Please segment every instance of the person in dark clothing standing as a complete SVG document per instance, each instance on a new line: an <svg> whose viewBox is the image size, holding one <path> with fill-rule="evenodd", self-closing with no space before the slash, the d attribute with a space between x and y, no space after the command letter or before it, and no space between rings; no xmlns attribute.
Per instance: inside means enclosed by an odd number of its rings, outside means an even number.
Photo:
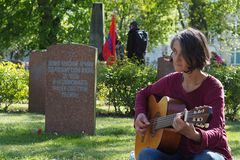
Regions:
<svg viewBox="0 0 240 160"><path fill-rule="evenodd" d="M144 55L146 54L147 40L147 33L145 31L141 31L138 26L138 23L136 21L132 21L134 22L131 22L129 27L130 29L129 33L128 31L127 49L127 54L128 58L134 61L135 63L136 59L139 63L144 63Z"/></svg>

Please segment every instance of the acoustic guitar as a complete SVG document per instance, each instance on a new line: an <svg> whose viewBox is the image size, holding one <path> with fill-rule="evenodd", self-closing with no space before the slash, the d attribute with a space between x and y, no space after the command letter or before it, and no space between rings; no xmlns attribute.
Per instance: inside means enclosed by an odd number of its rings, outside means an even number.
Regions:
<svg viewBox="0 0 240 160"><path fill-rule="evenodd" d="M177 150L181 139L181 135L169 129L172 125L174 119L177 113L180 113L184 121L191 123L198 127L204 128L208 128L209 124L207 123L210 121L212 113L212 107L208 106L204 106L196 107L193 109L188 111L185 109L186 107L181 101L167 97L167 96L164 97L158 102L154 95L150 95L148 101L148 114L147 116L150 122L150 124L147 130L143 136L136 134L135 147L135 158L138 159L139 152L144 148L158 148L167 153L175 153Z"/></svg>

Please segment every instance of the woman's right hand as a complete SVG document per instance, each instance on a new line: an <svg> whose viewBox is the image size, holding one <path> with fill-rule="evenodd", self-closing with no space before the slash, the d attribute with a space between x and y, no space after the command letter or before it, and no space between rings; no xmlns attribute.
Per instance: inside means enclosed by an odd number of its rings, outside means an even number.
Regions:
<svg viewBox="0 0 240 160"><path fill-rule="evenodd" d="M136 132L142 136L144 136L145 131L146 133L147 128L150 124L150 123L147 118L145 114L144 113L140 113L140 115L139 113L135 121L135 128Z"/></svg>

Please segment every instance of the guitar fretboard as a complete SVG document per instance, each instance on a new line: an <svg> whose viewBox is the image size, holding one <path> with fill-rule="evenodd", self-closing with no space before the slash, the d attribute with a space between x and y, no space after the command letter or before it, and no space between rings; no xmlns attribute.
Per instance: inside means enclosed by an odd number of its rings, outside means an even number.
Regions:
<svg viewBox="0 0 240 160"><path fill-rule="evenodd" d="M152 119L151 122L151 123L154 128L154 130L165 128L171 126L176 115L177 114L170 114L172 115L168 115Z"/></svg>

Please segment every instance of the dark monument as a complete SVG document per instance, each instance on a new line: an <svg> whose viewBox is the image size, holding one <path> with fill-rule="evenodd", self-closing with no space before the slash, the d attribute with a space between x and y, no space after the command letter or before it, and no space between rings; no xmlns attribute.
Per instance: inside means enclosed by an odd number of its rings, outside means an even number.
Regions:
<svg viewBox="0 0 240 160"><path fill-rule="evenodd" d="M158 57L158 63L157 78L159 79L168 74L175 71L173 66L172 62L171 62L164 57L160 57L159 59Z"/></svg>
<svg viewBox="0 0 240 160"><path fill-rule="evenodd" d="M56 132L60 134L79 134L83 133L91 135L95 134L95 116L96 94L96 73L97 51L96 47L91 47L84 45L71 44L69 45L56 45L50 46L47 50L47 63L46 86L46 106L45 110L46 130L47 133L52 133Z"/></svg>
<svg viewBox="0 0 240 160"><path fill-rule="evenodd" d="M102 54L101 53L102 51L102 47L104 43L104 10L104 5L101 3L95 3L93 4L92 13L91 21L90 34L90 45L96 47L98 50L98 54ZM100 55L98 55L99 59L99 60L103 60L100 57L102 56Z"/></svg>
<svg viewBox="0 0 240 160"><path fill-rule="evenodd" d="M46 79L46 53L44 52L33 52L30 54L29 69L30 74L29 79L29 112L41 113L45 113L45 99Z"/></svg>

